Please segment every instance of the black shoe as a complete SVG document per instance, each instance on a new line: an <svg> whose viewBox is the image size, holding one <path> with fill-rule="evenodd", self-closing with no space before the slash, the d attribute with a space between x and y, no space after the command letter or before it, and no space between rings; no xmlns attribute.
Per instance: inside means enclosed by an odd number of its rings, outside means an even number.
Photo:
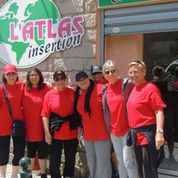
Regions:
<svg viewBox="0 0 178 178"><path fill-rule="evenodd" d="M41 174L41 178L47 178L47 175L45 174Z"/></svg>

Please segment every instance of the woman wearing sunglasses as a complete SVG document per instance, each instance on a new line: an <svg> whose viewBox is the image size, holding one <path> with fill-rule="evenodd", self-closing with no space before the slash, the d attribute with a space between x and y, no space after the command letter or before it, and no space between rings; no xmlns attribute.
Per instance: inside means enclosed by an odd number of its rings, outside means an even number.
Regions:
<svg viewBox="0 0 178 178"><path fill-rule="evenodd" d="M52 178L61 178L60 167L62 151L63 147L64 149L65 161L65 165L63 173L63 178L68 178L73 177L74 172L75 158L78 143L77 136L77 129L71 128L70 123L68 119L73 113L74 109L74 89L67 87L67 77L64 71L58 70L53 75L54 84L54 88L48 92L45 96L43 106L42 112L43 122L45 133L45 139L48 144L50 144L50 173ZM49 118L51 118L51 114L58 118L53 123L55 127L54 132L50 132L49 125Z"/></svg>
<svg viewBox="0 0 178 178"><path fill-rule="evenodd" d="M103 74L106 80L108 80L108 84L103 90L103 105L105 116L105 118L109 118L110 122L110 128L111 138L117 158L118 162L118 166L119 174L120 178L138 178L138 175L136 170L134 153L132 147L127 146L126 144L126 140L127 134L129 130L128 121L126 116L125 109L123 93L123 88L124 80L119 77L119 72L118 68L115 63L111 60L109 60L104 63L103 68Z"/></svg>
<svg viewBox="0 0 178 178"><path fill-rule="evenodd" d="M88 75L83 71L81 71L76 74L76 81L78 86L76 90L75 101L75 105L81 117L83 128L79 129L79 138L81 138L80 136L83 136L86 151L87 161L90 173L91 178L111 178L111 168L110 159L111 145L109 135L107 128L106 121L104 120L102 108L102 84L98 84L95 82L89 79Z"/></svg>
<svg viewBox="0 0 178 178"><path fill-rule="evenodd" d="M163 128L164 118L163 110L166 106L162 100L160 94L159 89L153 84L145 80L146 71L146 67L144 61L134 61L129 64L128 69L128 75L130 79L131 79L135 86L132 90L128 99L127 106L128 119L130 128L131 138L130 140L134 146L136 159L138 167L139 178L158 178L157 169L160 163L162 157L163 149L162 145L164 144Z"/></svg>

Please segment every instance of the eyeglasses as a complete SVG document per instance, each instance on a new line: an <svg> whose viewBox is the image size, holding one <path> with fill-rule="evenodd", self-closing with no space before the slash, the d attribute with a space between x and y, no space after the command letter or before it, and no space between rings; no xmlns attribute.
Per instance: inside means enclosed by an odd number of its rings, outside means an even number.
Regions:
<svg viewBox="0 0 178 178"><path fill-rule="evenodd" d="M116 70L107 70L106 72L105 70L105 75L113 74L116 73Z"/></svg>
<svg viewBox="0 0 178 178"><path fill-rule="evenodd" d="M56 77L58 78L54 78L54 80L55 82L62 81L66 80L66 78L62 77Z"/></svg>
<svg viewBox="0 0 178 178"><path fill-rule="evenodd" d="M39 77L39 75L37 74L30 74L30 77Z"/></svg>

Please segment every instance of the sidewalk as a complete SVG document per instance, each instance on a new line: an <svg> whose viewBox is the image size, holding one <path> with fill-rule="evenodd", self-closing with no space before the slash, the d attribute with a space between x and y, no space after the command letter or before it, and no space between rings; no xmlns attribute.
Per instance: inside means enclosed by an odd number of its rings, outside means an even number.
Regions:
<svg viewBox="0 0 178 178"><path fill-rule="evenodd" d="M7 168L7 172L6 177L9 178L11 177L11 168L12 168L10 164L8 164ZM39 175L40 172L38 171L33 171L33 175L32 173L33 178L41 178ZM20 178L20 175L17 177ZM49 176L48 176L49 178L51 177Z"/></svg>
<svg viewBox="0 0 178 178"><path fill-rule="evenodd" d="M160 173L159 178L169 178L178 177L177 174L178 176L178 143L176 143L175 146L174 152L175 160L169 160L168 157L168 152L166 144L165 147L165 157L166 157L162 164L161 165L158 171ZM7 173L6 178L10 178L11 174L11 166L12 154L10 154L10 159L9 163L7 167ZM41 172L37 171L33 171L33 175L32 173L33 178L40 178L39 173ZM170 174L174 175L175 173L175 176L169 176ZM48 177L49 178L50 178L49 174ZM20 178L20 176L18 177ZM49 163L48 164L49 166Z"/></svg>
<svg viewBox="0 0 178 178"><path fill-rule="evenodd" d="M7 166L7 171L6 178L11 178L11 173L12 165L11 164L13 155L12 154L11 152L10 157L9 164ZM35 178L42 178L39 176L40 172L39 170L38 170L36 170L32 172L32 177ZM20 175L17 177L20 178ZM49 178L50 178L49 174L48 177Z"/></svg>

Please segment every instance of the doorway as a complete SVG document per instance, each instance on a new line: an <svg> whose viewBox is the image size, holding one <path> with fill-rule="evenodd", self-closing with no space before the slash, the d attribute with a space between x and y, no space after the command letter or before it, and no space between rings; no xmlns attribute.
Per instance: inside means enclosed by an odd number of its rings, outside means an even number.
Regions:
<svg viewBox="0 0 178 178"><path fill-rule="evenodd" d="M144 34L144 38L143 59L144 59L147 66L147 79L150 80L152 79L152 68L156 65L160 65L166 68L169 64L177 59L178 59L178 46L175 46L178 40L178 32L168 32L166 33L160 33Z"/></svg>
<svg viewBox="0 0 178 178"><path fill-rule="evenodd" d="M169 64L176 60L178 60L178 32L167 32L165 33L160 33L144 34L143 41L143 58L146 64L147 68L147 78L148 80L152 80L153 76L152 75L152 70L154 66L159 65L165 68L166 69ZM165 154L166 158L161 165L159 170L160 176L161 177L170 177L167 175L173 175L177 177L178 175L178 162L175 160L178 160L178 122L178 90L177 92L173 91L171 91L171 96L170 94L169 101L171 98L172 102L166 102L167 106L167 110L164 110L165 114L165 120L166 126L164 127L169 127L169 133L165 132L169 138L174 138L174 147L171 143L172 147L167 145L170 143L167 141L164 150L165 148ZM173 150L173 156L171 157L169 153L172 148ZM173 71L170 75L174 75ZM166 94L164 95L163 98L165 99ZM170 135L173 135L173 137L170 137ZM168 75L167 73L166 78Z"/></svg>

